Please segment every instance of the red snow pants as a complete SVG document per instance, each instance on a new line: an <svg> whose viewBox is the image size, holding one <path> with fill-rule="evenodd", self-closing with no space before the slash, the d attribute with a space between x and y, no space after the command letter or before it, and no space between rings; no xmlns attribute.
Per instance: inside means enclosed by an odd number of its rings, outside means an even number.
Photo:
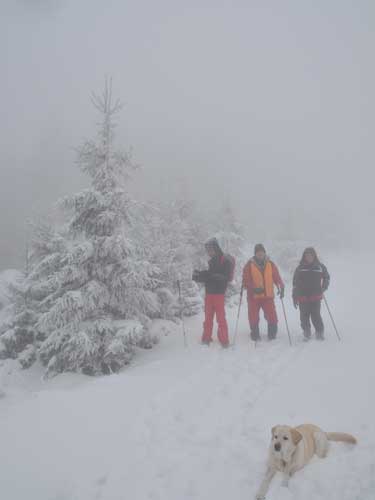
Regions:
<svg viewBox="0 0 375 500"><path fill-rule="evenodd" d="M224 294L207 294L205 298L205 320L203 326L203 334L202 341L207 342L212 339L213 323L214 318L215 314L218 325L218 338L221 344L225 345L229 343L227 322L225 317Z"/></svg>
<svg viewBox="0 0 375 500"><path fill-rule="evenodd" d="M275 306L274 299L270 298L254 299L251 295L248 299L248 315L250 327L256 327L259 323L259 315L260 309L262 309L266 320L269 324L274 325L278 323L278 320Z"/></svg>

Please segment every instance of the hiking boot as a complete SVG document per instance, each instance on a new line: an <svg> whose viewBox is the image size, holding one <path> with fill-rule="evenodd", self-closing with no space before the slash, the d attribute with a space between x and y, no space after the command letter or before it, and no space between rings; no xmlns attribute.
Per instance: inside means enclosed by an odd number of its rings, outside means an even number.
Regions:
<svg viewBox="0 0 375 500"><path fill-rule="evenodd" d="M316 339L320 341L324 341L325 340L324 333L325 332L316 332L315 335L316 335Z"/></svg>
<svg viewBox="0 0 375 500"><path fill-rule="evenodd" d="M225 349L229 348L229 342L225 342L227 343L221 343L222 348Z"/></svg>
<svg viewBox="0 0 375 500"><path fill-rule="evenodd" d="M304 330L303 333L303 338L304 336L303 340L306 342L310 340L311 338L311 330Z"/></svg>
<svg viewBox="0 0 375 500"><path fill-rule="evenodd" d="M211 340L202 339L201 342L202 346L203 345L209 346L211 342Z"/></svg>
<svg viewBox="0 0 375 500"><path fill-rule="evenodd" d="M256 325L251 327L250 336L252 341L256 341L255 342L260 340L259 327L260 326Z"/></svg>
<svg viewBox="0 0 375 500"><path fill-rule="evenodd" d="M277 324L268 324L268 340L273 340L276 338L277 330Z"/></svg>

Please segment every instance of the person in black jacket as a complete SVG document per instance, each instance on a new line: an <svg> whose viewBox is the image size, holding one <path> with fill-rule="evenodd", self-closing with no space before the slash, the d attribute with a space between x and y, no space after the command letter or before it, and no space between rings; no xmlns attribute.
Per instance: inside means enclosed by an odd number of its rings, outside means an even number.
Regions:
<svg viewBox="0 0 375 500"><path fill-rule="evenodd" d="M304 250L302 258L299 265L295 271L293 279L293 301L295 308L300 308L300 318L305 340L311 339L311 327L310 318L316 332L316 338L319 340L324 340L324 326L320 311L323 294L328 288L330 281L330 276L325 265L320 262L314 248L310 247Z"/></svg>
<svg viewBox="0 0 375 500"><path fill-rule="evenodd" d="M206 242L205 246L207 253L210 258L208 264L208 270L200 271L194 270L192 279L197 282L204 283L206 292L205 301L205 319L203 329L202 343L209 345L212 340L213 322L215 313L218 325L218 337L220 342L223 347L228 347L229 343L228 332L228 327L225 315L225 293L230 280L231 268L230 262L224 255L216 238L212 238Z"/></svg>

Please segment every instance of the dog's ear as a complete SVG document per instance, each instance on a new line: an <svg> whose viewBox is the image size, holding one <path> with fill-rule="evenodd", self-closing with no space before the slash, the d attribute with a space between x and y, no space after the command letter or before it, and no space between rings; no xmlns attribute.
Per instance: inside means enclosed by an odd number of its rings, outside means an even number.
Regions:
<svg viewBox="0 0 375 500"><path fill-rule="evenodd" d="M293 445L298 445L298 444L302 439L302 435L297 429L293 428L290 429L290 430L293 443L295 444Z"/></svg>
<svg viewBox="0 0 375 500"><path fill-rule="evenodd" d="M271 430L272 437L274 435L277 429L277 426L274 426Z"/></svg>

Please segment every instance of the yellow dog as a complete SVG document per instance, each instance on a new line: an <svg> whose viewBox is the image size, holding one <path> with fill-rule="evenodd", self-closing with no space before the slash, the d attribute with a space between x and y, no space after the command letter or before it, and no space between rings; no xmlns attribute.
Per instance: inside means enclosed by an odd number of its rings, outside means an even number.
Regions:
<svg viewBox="0 0 375 500"><path fill-rule="evenodd" d="M311 424L305 424L294 428L288 426L280 425L273 427L272 432L272 436L267 465L266 473L256 496L256 500L264 500L271 481L277 471L281 471L284 477L283 485L287 486L290 477L297 471L301 469L310 461L315 453L319 458L324 458L327 454L329 446L329 441L340 441L353 444L357 442L353 436L343 433L326 433L316 426Z"/></svg>

